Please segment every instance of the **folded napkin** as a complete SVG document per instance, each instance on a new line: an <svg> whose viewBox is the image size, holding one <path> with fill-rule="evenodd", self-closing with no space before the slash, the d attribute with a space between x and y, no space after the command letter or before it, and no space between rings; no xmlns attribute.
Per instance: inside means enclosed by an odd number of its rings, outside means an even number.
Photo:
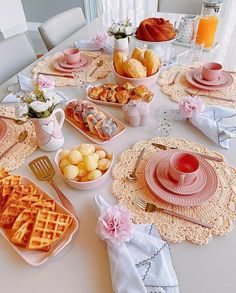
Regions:
<svg viewBox="0 0 236 293"><path fill-rule="evenodd" d="M149 293L153 292L158 293L179 293L177 278L172 263L168 243L160 239L160 236L154 225L137 225L131 224L134 226L132 236L129 241L124 241L118 244L107 239L106 239L110 265L113 290L117 293ZM94 201L98 217L98 222L103 223L107 228L107 222L106 224L103 218L104 213L111 208L104 200L101 196L95 196ZM109 218L109 223L114 222L118 223L117 217L113 222L110 215ZM125 226L121 218L118 224ZM116 215L120 216L121 212L118 211Z"/></svg>
<svg viewBox="0 0 236 293"><path fill-rule="evenodd" d="M13 103L21 101L18 95L21 93L28 92L32 92L34 89L33 80L21 74L19 74L17 75L18 83L20 88L18 92L15 94L11 93L5 96L3 100L2 99L2 103ZM61 97L61 103L65 103L68 99L67 96L65 96L63 92L56 90L54 90L57 95Z"/></svg>
<svg viewBox="0 0 236 293"><path fill-rule="evenodd" d="M229 108L220 106L205 106L201 98L194 96L196 97L187 96L179 103L180 113L182 118L186 118L196 127L204 134L210 139L219 145L224 148L229 149L230 145L230 139L236 137L236 126L232 126L233 121L232 120L234 116L236 125L236 109Z"/></svg>

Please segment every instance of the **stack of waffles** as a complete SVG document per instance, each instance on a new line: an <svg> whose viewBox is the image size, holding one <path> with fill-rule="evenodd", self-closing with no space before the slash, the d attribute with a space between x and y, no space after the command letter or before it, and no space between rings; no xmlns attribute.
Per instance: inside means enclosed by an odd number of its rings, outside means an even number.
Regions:
<svg viewBox="0 0 236 293"><path fill-rule="evenodd" d="M29 249L49 251L51 246L62 237L66 230L68 229L72 222L72 215L60 213L56 211L56 202L40 191L37 186L29 184L22 184L22 180L21 176L11 175L3 169L0 169L0 225L9 232L8 234L12 243L19 246Z"/></svg>

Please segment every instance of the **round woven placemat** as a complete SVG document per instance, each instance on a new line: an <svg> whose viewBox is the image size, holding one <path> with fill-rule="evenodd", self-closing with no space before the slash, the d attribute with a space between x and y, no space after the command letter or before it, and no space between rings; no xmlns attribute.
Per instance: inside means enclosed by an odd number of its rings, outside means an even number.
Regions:
<svg viewBox="0 0 236 293"><path fill-rule="evenodd" d="M179 66L174 66L164 71L161 75L158 82L163 93L169 96L173 101L178 103L184 96L188 96L189 94L185 92L185 89L190 92L194 95L199 95L204 101L207 105L218 105L232 108L236 108L236 79L236 74L232 74L234 80L233 84L229 87L220 90L212 91L197 89L189 84L185 76L188 69L189 71L189 66L185 65L181 65ZM231 102L227 101L219 100L215 98L210 98L211 95L215 97L233 99L235 102ZM208 97L202 96L200 95L205 95L210 96ZM194 67L200 67L199 66Z"/></svg>
<svg viewBox="0 0 236 293"><path fill-rule="evenodd" d="M113 193L118 200L133 212L134 221L137 223L154 223L162 236L166 240L173 243L181 242L186 240L198 244L207 244L213 235L224 235L230 232L233 228L233 223L236 217L236 169L227 164L225 160L222 162L208 161L214 168L218 176L219 182L218 187L216 192L210 201L200 206L192 207L182 207L166 203L153 194L146 185L144 175L146 163L159 150L152 145L153 142L175 147L186 150L193 150L198 152L223 157L215 152L211 152L204 146L195 142L189 142L185 140L177 138L173 139L163 138L154 138L148 141L141 141L136 143L132 148L125 151L120 155L120 161L113 167L112 174L114 179L112 187ZM171 210L212 225L213 227L209 229L163 213L157 212L149 213L144 211L131 202L134 197L139 197L149 202L154 203L159 207ZM132 171L139 154L144 147L146 148L143 158L136 171L137 181L128 181L126 178Z"/></svg>
<svg viewBox="0 0 236 293"><path fill-rule="evenodd" d="M93 57L93 62L86 70L86 74L82 72L79 76L81 81L91 83L97 81L97 79L104 78L112 71L111 63L112 61L110 55L104 54L100 52L84 51L83 50L83 54ZM36 66L34 67L32 71L34 75L33 77L36 78L38 73L40 72L44 73L48 73L60 75L70 75L72 78L52 76L55 82L55 86L63 87L64 86L75 86L75 82L72 75L73 74L60 72L53 67L53 63L58 57L63 56L63 53L57 53L47 57L43 60L38 62ZM89 76L97 66L98 59L103 61L103 65L96 70L91 76Z"/></svg>
<svg viewBox="0 0 236 293"><path fill-rule="evenodd" d="M8 127L7 134L3 142L1 142L0 155L4 153L10 146L16 142L19 135L23 131L27 129L28 135L25 141L14 146L0 161L0 167L3 167L8 170L14 170L20 167L24 162L26 157L30 155L38 146L37 139L34 126L32 122L28 121L22 125L17 125L14 121L9 119L0 118L6 121ZM16 118L15 113L15 107L4 107L0 106L0 116L4 116L14 118Z"/></svg>

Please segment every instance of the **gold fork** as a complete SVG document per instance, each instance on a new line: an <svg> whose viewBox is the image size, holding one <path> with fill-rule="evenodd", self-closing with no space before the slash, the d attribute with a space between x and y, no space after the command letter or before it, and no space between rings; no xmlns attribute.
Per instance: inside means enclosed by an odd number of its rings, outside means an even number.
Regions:
<svg viewBox="0 0 236 293"><path fill-rule="evenodd" d="M178 213L165 209L157 207L156 205L148 202L140 198L136 197L132 200L133 203L145 211L150 213L155 211L162 212L169 215L174 216L176 217L190 222L201 226L210 229L212 228L212 225L205 223L204 223L200 221Z"/></svg>
<svg viewBox="0 0 236 293"><path fill-rule="evenodd" d="M57 186L53 181L52 179L55 173L55 171L48 157L46 156L42 156L30 162L29 165L30 168L38 180L44 181L48 181L54 189L55 190L63 205L78 219L78 216L73 206L69 200L68 199Z"/></svg>

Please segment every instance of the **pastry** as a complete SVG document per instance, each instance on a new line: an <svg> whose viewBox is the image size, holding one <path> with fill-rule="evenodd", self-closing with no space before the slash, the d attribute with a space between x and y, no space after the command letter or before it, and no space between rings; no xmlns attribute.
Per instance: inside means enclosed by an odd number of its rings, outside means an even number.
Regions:
<svg viewBox="0 0 236 293"><path fill-rule="evenodd" d="M98 100L100 99L100 94L102 93L103 89L103 87L98 86L100 87L95 87L89 88L88 93L89 97L93 99Z"/></svg>
<svg viewBox="0 0 236 293"><path fill-rule="evenodd" d="M142 98L138 95L135 94L131 96L130 100L142 100Z"/></svg>
<svg viewBox="0 0 236 293"><path fill-rule="evenodd" d="M114 57L114 61L115 69L117 73L123 76L124 75L124 71L123 66L124 62L127 60L127 56L123 53L121 52L117 52L119 53L115 53Z"/></svg>
<svg viewBox="0 0 236 293"><path fill-rule="evenodd" d="M110 89L114 91L115 91L118 86L117 84L111 83L106 83L101 86L104 88Z"/></svg>
<svg viewBox="0 0 236 293"><path fill-rule="evenodd" d="M123 84L123 88L126 90L129 90L130 91L134 89L134 86L128 82L127 82Z"/></svg>
<svg viewBox="0 0 236 293"><path fill-rule="evenodd" d="M109 102L116 103L117 102L116 95L116 91L112 89L110 89L107 96L107 101Z"/></svg>
<svg viewBox="0 0 236 293"><path fill-rule="evenodd" d="M112 118L106 118L102 120L101 120L96 124L95 128L97 131L98 135L101 139L106 140L112 137L117 129L117 125L115 121L114 122Z"/></svg>
<svg viewBox="0 0 236 293"><path fill-rule="evenodd" d="M140 24L136 31L136 37L141 40L148 41L152 42L165 41L172 39L176 36L176 34L173 26L169 21L162 18L147 18L149 19L144 19Z"/></svg>
<svg viewBox="0 0 236 293"><path fill-rule="evenodd" d="M141 62L142 63L143 63L144 55L145 50L143 49L138 48L140 47L136 47L133 51L131 57L132 58L133 58Z"/></svg>
<svg viewBox="0 0 236 293"><path fill-rule="evenodd" d="M156 73L160 67L160 59L156 54L154 51L147 49L144 54L143 64L146 68L147 70L147 76L150 76Z"/></svg>
<svg viewBox="0 0 236 293"><path fill-rule="evenodd" d="M116 97L119 103L122 104L126 104L129 100L131 96L128 90L121 90L123 91L119 91L116 95Z"/></svg>
<svg viewBox="0 0 236 293"><path fill-rule="evenodd" d="M153 97L153 95L154 95L152 91L150 91L147 87L143 85L140 85L134 89L136 95L142 98L142 100L146 102L150 102ZM133 97L130 99L134 99Z"/></svg>
<svg viewBox="0 0 236 293"><path fill-rule="evenodd" d="M101 101L107 101L107 97L109 92L109 89L103 89L103 90L100 95L99 97Z"/></svg>
<svg viewBox="0 0 236 293"><path fill-rule="evenodd" d="M132 78L143 78L147 76L147 71L145 66L139 61L135 59L127 59L129 60L125 61L123 67L125 75Z"/></svg>
<svg viewBox="0 0 236 293"><path fill-rule="evenodd" d="M88 128L89 126L89 131L94 134L97 135L97 130L96 132L95 126L98 122L99 121L105 118L105 115L101 112L97 112L97 113L89 115L87 118Z"/></svg>

